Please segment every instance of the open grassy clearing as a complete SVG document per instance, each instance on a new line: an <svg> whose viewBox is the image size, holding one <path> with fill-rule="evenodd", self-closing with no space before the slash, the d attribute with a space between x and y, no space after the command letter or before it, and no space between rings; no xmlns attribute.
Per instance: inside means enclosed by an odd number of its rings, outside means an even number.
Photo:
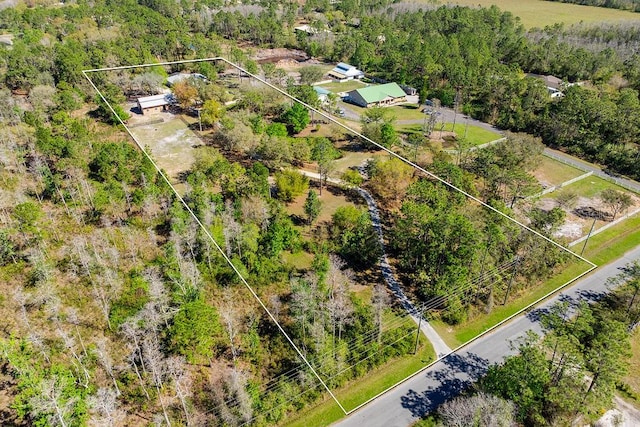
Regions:
<svg viewBox="0 0 640 427"><path fill-rule="evenodd" d="M421 345L416 355L412 354L396 358L372 371L362 378L355 380L333 392L346 410L350 410L363 403L435 360L435 354L430 344L421 336ZM311 406L293 416L282 426L291 427L318 427L328 425L344 417L343 412L331 398L327 395L323 402L315 406Z"/></svg>
<svg viewBox="0 0 640 427"><path fill-rule="evenodd" d="M397 121L408 120L425 120L425 114L420 110L420 106L416 104L399 104L401 105L396 105L385 107L386 110L391 112L395 117Z"/></svg>
<svg viewBox="0 0 640 427"><path fill-rule="evenodd" d="M447 131L456 133L459 137L463 137L467 139L471 145L479 145L493 141L503 137L501 134L479 127L458 122L454 125L451 123L445 123L444 126L436 127L436 130L441 130L447 132Z"/></svg>
<svg viewBox="0 0 640 427"><path fill-rule="evenodd" d="M532 173L541 184L546 188L559 185L567 181L584 174L584 172L578 169L560 162L551 158L546 156L542 156L537 168Z"/></svg>
<svg viewBox="0 0 640 427"><path fill-rule="evenodd" d="M351 198L339 188L331 185L322 188L322 195L318 195L322 204L320 214L313 226L325 222L330 224L332 216L338 208L349 205L356 206L366 206L360 198L354 199ZM287 212L294 217L296 223L306 220L304 209L304 205L309 191L305 192L287 205ZM319 193L319 188L316 181L310 180L312 185L309 187ZM302 226L308 230L309 226L304 222Z"/></svg>
<svg viewBox="0 0 640 427"><path fill-rule="evenodd" d="M497 306L492 313L477 318L467 323L453 327L437 320L432 322L433 326L449 346L454 348L468 341L496 324L501 320L515 313L582 272L586 270L586 264L576 261L568 266L563 272L555 276L531 293L522 296L504 306ZM584 256L598 265L603 265L616 259L637 245L640 231L640 217L636 216L620 223L592 237L589 241ZM579 245L572 250L580 252L583 246Z"/></svg>
<svg viewBox="0 0 640 427"><path fill-rule="evenodd" d="M501 135L473 125L469 125L466 130L467 138L468 143L472 146L477 146L499 139ZM396 130L399 132L407 134L416 133L422 133L422 124L400 124L395 126ZM459 136L464 136L465 132L465 124L456 124L454 130L455 133ZM450 149L456 149L455 144L444 144L443 148ZM451 131L452 124L445 124L444 131ZM440 126L436 130L440 131Z"/></svg>
<svg viewBox="0 0 640 427"><path fill-rule="evenodd" d="M334 171L329 175L338 178L347 170L352 167L360 166L369 159L376 158L382 159L389 154L381 150L376 151L356 150L349 147L341 148L344 156L334 161Z"/></svg>
<svg viewBox="0 0 640 427"><path fill-rule="evenodd" d="M630 387L631 391L640 396L640 377L638 374L640 371L640 330L636 329L635 333L631 336L631 346L632 356L629 361L630 363L628 374L622 381ZM638 405L640 402L636 402Z"/></svg>
<svg viewBox="0 0 640 427"><path fill-rule="evenodd" d="M593 175L581 180L580 180L563 188L570 190L583 197L592 198L597 196L604 190L610 188L633 195L629 191L615 184ZM548 197L555 198L561 192L551 192Z"/></svg>
<svg viewBox="0 0 640 427"><path fill-rule="evenodd" d="M588 23L593 22L603 22L640 21L640 14L627 11L613 9L538 0L454 0L452 1L442 1L441 4L454 4L471 7L488 7L495 5L504 11L508 11L520 18L523 25L527 28L550 26L557 23L562 23L570 25L582 22Z"/></svg>
<svg viewBox="0 0 640 427"><path fill-rule="evenodd" d="M169 113L162 113L148 113L144 116L134 117L140 122L129 128L134 136L145 146L149 148L150 154L160 167L167 172L174 183L179 174L190 170L195 160L194 153L194 148L204 144L201 140L180 118ZM164 122L154 123L159 120Z"/></svg>
<svg viewBox="0 0 640 427"><path fill-rule="evenodd" d="M334 82L318 85L318 86L328 90L336 94L342 92L346 92L357 89L366 87L371 85L362 82L358 80L350 80L342 83L338 82Z"/></svg>

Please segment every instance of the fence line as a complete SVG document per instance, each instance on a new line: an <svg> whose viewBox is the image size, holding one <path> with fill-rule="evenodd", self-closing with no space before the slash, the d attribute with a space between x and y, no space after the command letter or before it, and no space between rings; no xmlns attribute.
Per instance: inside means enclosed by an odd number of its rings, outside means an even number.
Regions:
<svg viewBox="0 0 640 427"><path fill-rule="evenodd" d="M601 170L594 167L593 169L576 161L571 161L564 157L548 150L544 150L543 155L567 165L586 172L591 172L600 178L617 185L625 189L636 193L640 193L640 183L637 183L629 179L623 179L614 177Z"/></svg>
<svg viewBox="0 0 640 427"><path fill-rule="evenodd" d="M559 184L545 189L541 192L525 198L527 200L537 198L555 191L592 175L594 171L590 171L586 173Z"/></svg>
<svg viewBox="0 0 640 427"><path fill-rule="evenodd" d="M627 219L640 212L640 209L636 209L636 210L624 215L613 221L595 230L589 235L583 236L568 244L569 248L587 239L587 237L592 237L597 234L604 231L613 226Z"/></svg>

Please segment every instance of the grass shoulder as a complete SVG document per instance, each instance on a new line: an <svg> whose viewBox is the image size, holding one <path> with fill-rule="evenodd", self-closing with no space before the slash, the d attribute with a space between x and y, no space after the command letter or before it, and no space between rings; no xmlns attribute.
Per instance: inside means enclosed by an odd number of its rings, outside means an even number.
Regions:
<svg viewBox="0 0 640 427"><path fill-rule="evenodd" d="M417 354L409 354L395 358L369 372L366 376L352 381L337 390L333 391L335 395L348 412L404 379L435 360L435 353L431 344L421 335L421 344ZM344 414L337 404L327 395L324 400L318 404L306 408L287 420L283 425L287 427L318 427L328 425L342 418Z"/></svg>
<svg viewBox="0 0 640 427"><path fill-rule="evenodd" d="M588 269L586 263L577 261L570 264L560 273L530 292L523 295L503 306L499 306L490 313L485 315L481 315L470 321L456 326L451 326L439 321L432 322L433 326L450 347L455 348L465 343L547 294ZM640 233L640 217L635 216L607 230L592 237L588 243L584 256L599 266L606 264L620 257L638 244L638 233ZM579 252L583 248L579 245L572 250Z"/></svg>

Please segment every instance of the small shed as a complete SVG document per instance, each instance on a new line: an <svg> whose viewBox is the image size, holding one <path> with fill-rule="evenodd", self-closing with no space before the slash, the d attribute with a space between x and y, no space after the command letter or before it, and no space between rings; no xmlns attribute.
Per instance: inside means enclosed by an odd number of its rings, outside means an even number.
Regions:
<svg viewBox="0 0 640 427"><path fill-rule="evenodd" d="M331 92L328 90L318 86L314 86L313 88L317 94L320 101L323 105L327 100L328 96Z"/></svg>
<svg viewBox="0 0 640 427"><path fill-rule="evenodd" d="M328 72L328 76L333 79L341 82L356 79L360 79L364 76L364 72L358 69L354 66L345 63L339 62L332 70Z"/></svg>
<svg viewBox="0 0 640 427"><path fill-rule="evenodd" d="M148 112L159 111L166 111L168 106L171 104L171 94L160 94L156 95L138 98L137 103L139 110L143 115Z"/></svg>
<svg viewBox="0 0 640 427"><path fill-rule="evenodd" d="M406 102L406 93L396 82L386 84L371 86L350 91L347 96L348 101L362 107L367 107L391 105L401 102Z"/></svg>

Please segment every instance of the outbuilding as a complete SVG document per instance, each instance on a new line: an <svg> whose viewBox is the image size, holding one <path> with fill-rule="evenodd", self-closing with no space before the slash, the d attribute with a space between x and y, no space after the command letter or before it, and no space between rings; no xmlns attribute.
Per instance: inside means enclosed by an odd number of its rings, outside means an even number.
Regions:
<svg viewBox="0 0 640 427"><path fill-rule="evenodd" d="M157 111L166 111L168 107L171 103L171 94L160 94L156 95L138 98L137 103L140 113L144 115L145 113Z"/></svg>
<svg viewBox="0 0 640 427"><path fill-rule="evenodd" d="M364 72L358 69L354 66L345 63L339 62L332 70L328 72L328 76L333 79L341 82L356 79L360 79L364 76Z"/></svg>

